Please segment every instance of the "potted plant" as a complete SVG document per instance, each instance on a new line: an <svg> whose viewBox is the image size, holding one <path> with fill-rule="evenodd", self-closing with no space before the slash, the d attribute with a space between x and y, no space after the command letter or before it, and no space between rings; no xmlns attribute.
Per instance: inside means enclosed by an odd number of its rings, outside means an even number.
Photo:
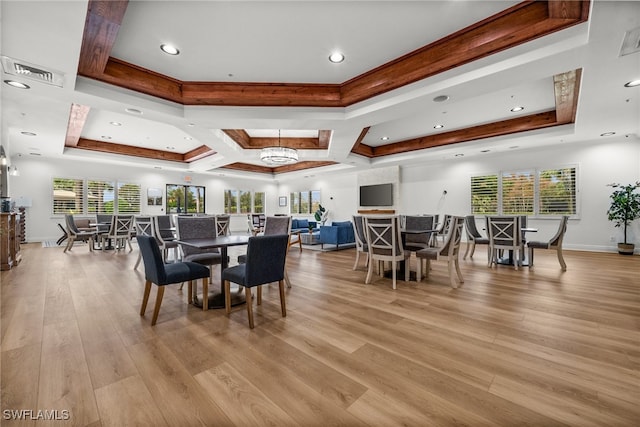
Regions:
<svg viewBox="0 0 640 427"><path fill-rule="evenodd" d="M624 185L616 183L607 184L615 189L610 196L611 200L611 204L607 213L609 220L614 222L616 227L623 227L624 231L624 243L618 243L618 252L621 254L632 255L634 251L634 244L627 241L627 229L632 222L640 217L640 193L637 192L640 187L640 180L633 184Z"/></svg>
<svg viewBox="0 0 640 427"><path fill-rule="evenodd" d="M328 218L329 211L325 209L321 204L318 209L314 214L316 221L321 223L321 225L324 225Z"/></svg>

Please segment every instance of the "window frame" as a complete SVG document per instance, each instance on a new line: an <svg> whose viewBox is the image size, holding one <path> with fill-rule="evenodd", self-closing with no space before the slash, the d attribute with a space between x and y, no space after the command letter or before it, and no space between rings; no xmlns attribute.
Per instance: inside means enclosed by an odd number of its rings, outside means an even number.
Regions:
<svg viewBox="0 0 640 427"><path fill-rule="evenodd" d="M106 179L55 176L50 179L51 187L50 195L51 199L50 207L52 215L55 216L71 213L77 215L93 215L106 213L109 214L116 214L121 213L118 206L119 188L125 185L136 185L138 190L137 195L137 212L125 212L123 213L136 215L141 213L142 199L142 188L141 184L134 182L128 182ZM76 186L80 185L82 193L79 197L75 197L75 209L56 209L55 189L57 180L67 180L76 182ZM92 204L89 200L90 195L89 190L103 188L111 186L112 197L113 199L112 210L93 208ZM90 183L99 183L108 185L102 185L94 186ZM104 208L104 201L102 204Z"/></svg>

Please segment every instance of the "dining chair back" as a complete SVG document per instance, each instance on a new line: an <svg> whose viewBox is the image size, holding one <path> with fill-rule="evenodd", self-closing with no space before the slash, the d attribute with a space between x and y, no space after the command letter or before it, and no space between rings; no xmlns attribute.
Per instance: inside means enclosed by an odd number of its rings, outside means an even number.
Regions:
<svg viewBox="0 0 640 427"><path fill-rule="evenodd" d="M220 236L226 236L230 234L230 215L216 215L217 235Z"/></svg>
<svg viewBox="0 0 640 427"><path fill-rule="evenodd" d="M136 240L138 243L138 236L151 236L155 238L155 234L153 228L153 218L150 216L139 216L135 218L135 230ZM134 270L138 270L137 269L142 259L141 251L139 249L138 257L134 266Z"/></svg>
<svg viewBox="0 0 640 427"><path fill-rule="evenodd" d="M487 223L489 238L489 249L490 253L489 260L489 266L497 264L500 252L508 249L512 255L513 263L516 271L521 263L523 252L521 222L520 216L487 216Z"/></svg>
<svg viewBox="0 0 640 427"><path fill-rule="evenodd" d="M115 245L116 249L120 250L125 248L128 243L129 247L129 251L132 251L131 238L131 233L133 229L133 215L113 215L111 225L108 233L104 233L100 235L101 241L101 245L103 252L105 249L107 239L113 240Z"/></svg>
<svg viewBox="0 0 640 427"><path fill-rule="evenodd" d="M368 272L365 281L366 284L371 283L373 271L373 261L378 261L378 271L382 275L384 270L382 265L386 261L391 262L392 268L392 288L396 289L396 269L398 261L405 261L408 257L409 252L405 252L402 242L400 226L399 216L366 216L364 221L366 233L367 243L369 250L369 263ZM405 269L408 274L408 264Z"/></svg>
<svg viewBox="0 0 640 427"><path fill-rule="evenodd" d="M466 259L468 253L471 259L475 251L475 245L482 244L489 245L489 239L485 237L479 232L477 228L475 215L467 215L464 222L467 240L466 250L463 259ZM491 260L489 258L490 254L487 250L488 262Z"/></svg>
<svg viewBox="0 0 640 427"><path fill-rule="evenodd" d="M215 238L218 236L217 229L216 217L212 216L207 216L197 217L177 216L177 232L178 240L182 239L205 238ZM182 260L194 262L204 265L211 266L223 263L219 248L205 249L201 249L186 245L180 245L183 255ZM213 270L211 267L211 275Z"/></svg>
<svg viewBox="0 0 640 427"><path fill-rule="evenodd" d="M68 240L64 250L62 251L65 252L70 251L76 241L83 241L88 242L90 251L93 251L94 239L96 235L96 231L80 231L76 225L74 219L73 215L69 214L65 214L65 218L66 232ZM59 238L59 242L65 239L60 240Z"/></svg>
<svg viewBox="0 0 640 427"><path fill-rule="evenodd" d="M188 282L188 300L189 304L193 300L194 285L193 281L199 279L203 279L203 289L208 289L209 269L197 263L189 262L176 262L168 264L164 264L162 253L155 238L148 235L141 235L137 238L145 269L145 288L140 313L142 317L145 313L152 283L158 286L157 295L151 325L155 325L157 320L163 297L164 289L166 285Z"/></svg>
<svg viewBox="0 0 640 427"><path fill-rule="evenodd" d="M448 271L450 282L452 288L457 288L453 273L453 269L455 268L459 282L463 284L464 280L459 265L459 254L463 229L465 218L458 216L451 216L449 220L449 230L441 247L427 248L417 251L416 255L418 259L417 278L418 282L422 280L422 265L424 260L425 264L425 277L428 277L430 269L430 260L446 260L448 263Z"/></svg>
<svg viewBox="0 0 640 427"><path fill-rule="evenodd" d="M178 261L178 245L175 241L175 235L173 229L175 228L170 215L158 215L153 217L153 228L157 242L163 254L163 258L166 262L168 255L168 250L173 249L173 257L174 261Z"/></svg>
<svg viewBox="0 0 640 427"><path fill-rule="evenodd" d="M231 295L230 282L235 283L245 288L248 319L250 328L254 329L254 323L251 290L252 287L258 287L257 294L257 304L261 305L262 295L261 285L278 281L279 287L282 318L286 316L286 307L284 286L286 255L288 250L289 235L285 233L272 235L254 236L249 238L246 258L246 262L226 269L222 273L225 291L225 305L227 316L231 311Z"/></svg>
<svg viewBox="0 0 640 427"><path fill-rule="evenodd" d="M364 253L366 257L365 260L365 267L367 267L369 263L368 246L366 242L366 238L364 228L364 220L362 215L352 215L352 225L354 229L355 242L356 246L356 256L355 261L353 266L353 270L356 270L359 260L360 254Z"/></svg>
<svg viewBox="0 0 640 427"><path fill-rule="evenodd" d="M414 216L405 216L405 228L408 230L433 230L434 224L434 217L430 215L418 215ZM430 246L432 232L427 233L411 234L405 234L405 250L416 251Z"/></svg>
<svg viewBox="0 0 640 427"><path fill-rule="evenodd" d="M527 242L529 257L529 267L533 267L534 255L534 249L556 249L558 260L564 272L567 268L566 263L563 257L562 248L563 241L567 228L569 216L563 216L560 221L558 229L553 237L548 241L531 241Z"/></svg>

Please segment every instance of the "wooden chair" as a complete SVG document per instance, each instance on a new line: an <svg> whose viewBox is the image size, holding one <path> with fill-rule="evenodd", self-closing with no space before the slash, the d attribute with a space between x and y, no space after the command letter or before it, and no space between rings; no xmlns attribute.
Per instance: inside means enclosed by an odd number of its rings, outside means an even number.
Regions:
<svg viewBox="0 0 640 427"><path fill-rule="evenodd" d="M429 273L431 260L446 260L448 263L448 271L452 289L457 287L453 274L453 269L455 268L459 282L463 284L464 280L459 265L459 252L463 228L465 218L451 215L450 220L449 232L445 237L444 243L441 247L433 248L433 247L422 249L416 252L416 256L418 260L417 267L417 280L422 281L422 264L425 260L425 277L428 277Z"/></svg>
<svg viewBox="0 0 640 427"><path fill-rule="evenodd" d="M368 267L369 261L369 255L368 246L366 242L366 239L364 227L364 221L363 216L359 215L352 215L352 224L354 229L354 233L356 246L356 256L353 268L353 270L356 270L359 260L360 254L364 253L366 257L365 262L365 267Z"/></svg>
<svg viewBox="0 0 640 427"><path fill-rule="evenodd" d="M106 240L112 239L117 250L124 248L128 244L130 249L128 250L132 252L131 237L131 232L133 228L133 215L113 215L110 229L108 233L104 233L100 235L102 251L105 251Z"/></svg>
<svg viewBox="0 0 640 427"><path fill-rule="evenodd" d="M488 216L487 223L489 238L489 251L490 253L488 265L491 266L498 263L499 251L509 250L511 259L516 270L521 262L523 251L521 225L521 218L518 216Z"/></svg>
<svg viewBox="0 0 640 427"><path fill-rule="evenodd" d="M562 254L562 245L565 232L566 233L568 221L568 216L562 216L559 227L556 233L550 240L545 242L541 241L529 241L527 244L529 257L529 267L533 267L534 255L534 249L556 249L558 260L561 266L562 271L566 271L567 267Z"/></svg>
<svg viewBox="0 0 640 427"><path fill-rule="evenodd" d="M83 241L88 242L90 251L93 251L94 239L96 235L96 231L80 231L77 227L74 220L73 215L69 214L65 214L66 234L67 232L68 239L67 243L63 252L70 251L76 241Z"/></svg>
<svg viewBox="0 0 640 427"><path fill-rule="evenodd" d="M216 217L217 233L218 236L226 236L230 234L230 228L229 230L230 222L230 215L217 215Z"/></svg>
<svg viewBox="0 0 640 427"><path fill-rule="evenodd" d="M278 281L279 287L282 318L286 316L286 305L284 289L285 265L289 238L288 234L254 236L249 238L246 258L246 262L226 269L222 273L222 278L224 282L225 302L225 308L228 316L231 312L231 296L230 281L245 287L247 311L250 329L254 329L253 305L251 287L257 287L257 304L261 306L262 298L262 290L261 285Z"/></svg>
<svg viewBox="0 0 640 427"><path fill-rule="evenodd" d="M163 254L163 258L166 262L169 249L173 249L174 257L174 261L179 260L178 251L178 245L175 241L175 233L174 235L172 220L170 215L158 215L153 217L153 228L157 242Z"/></svg>
<svg viewBox="0 0 640 427"><path fill-rule="evenodd" d="M153 218L149 216L142 217L136 217L135 219L136 241L138 241L137 237L142 236L154 236L155 234L153 227ZM133 269L136 271L142 259L142 254L139 249L138 257L135 264Z"/></svg>
<svg viewBox="0 0 640 427"><path fill-rule="evenodd" d="M164 263L161 251L154 237L142 235L138 237L138 244L141 251L145 269L145 288L140 312L140 316L144 316L150 293L152 283L158 286L157 295L151 325L155 325L157 320L164 293L164 289L166 285L188 282L188 301L191 302L193 298L193 280L202 279L203 283L203 289L208 289L209 269L204 266L197 263L189 262L176 262L168 264Z"/></svg>
<svg viewBox="0 0 640 427"><path fill-rule="evenodd" d="M466 250L463 259L466 259L468 253L471 259L475 251L475 246L478 244L484 244L489 245L489 239L481 235L477 228L476 224L475 215L469 215L465 217L465 226L467 241ZM488 261L490 261L490 251L487 251L488 257Z"/></svg>
<svg viewBox="0 0 640 427"><path fill-rule="evenodd" d="M408 280L409 272L408 256L409 252L405 251L403 247L398 216L366 216L364 221L367 239L367 244L369 248L369 261L368 272L365 281L366 284L371 283L374 261L378 261L378 269L381 275L384 271L382 264L386 261L390 261L392 268L392 288L396 289L397 262L401 261L405 261L405 280Z"/></svg>

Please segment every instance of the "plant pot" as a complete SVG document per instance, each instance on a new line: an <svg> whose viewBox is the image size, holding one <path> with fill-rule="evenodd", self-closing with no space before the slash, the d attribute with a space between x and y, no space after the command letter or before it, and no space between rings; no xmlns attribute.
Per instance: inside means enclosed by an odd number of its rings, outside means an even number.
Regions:
<svg viewBox="0 0 640 427"><path fill-rule="evenodd" d="M618 243L618 250L619 254L624 255L633 255L635 246L633 243L629 244L622 243Z"/></svg>

